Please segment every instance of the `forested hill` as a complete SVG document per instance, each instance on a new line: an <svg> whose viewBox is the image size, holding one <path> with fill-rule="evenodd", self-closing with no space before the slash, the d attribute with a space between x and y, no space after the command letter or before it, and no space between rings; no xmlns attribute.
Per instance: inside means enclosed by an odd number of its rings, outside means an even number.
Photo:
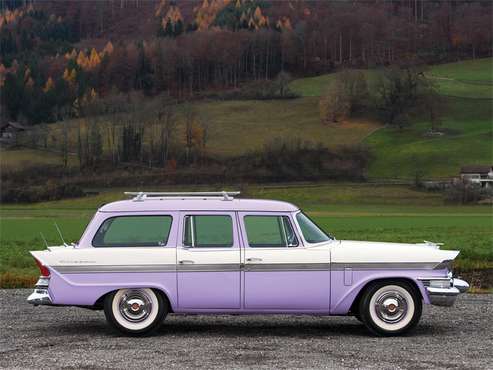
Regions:
<svg viewBox="0 0 493 370"><path fill-rule="evenodd" d="M84 114L84 107L93 100L120 92L139 90L150 96L164 92L178 98L192 97L205 91L237 88L244 81L272 79L283 70L300 77L330 72L342 66L364 68L401 62L434 63L491 55L492 35L491 22L493 7L490 1L377 0L357 1L268 1L252 0L152 1L134 0L74 1L0 0L0 59L1 119L20 121L29 124L55 121Z"/></svg>

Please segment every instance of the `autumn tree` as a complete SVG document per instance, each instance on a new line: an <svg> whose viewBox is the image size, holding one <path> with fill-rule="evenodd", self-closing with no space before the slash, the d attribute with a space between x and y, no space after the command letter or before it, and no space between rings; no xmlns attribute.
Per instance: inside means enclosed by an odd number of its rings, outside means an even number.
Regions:
<svg viewBox="0 0 493 370"><path fill-rule="evenodd" d="M183 17L180 10L178 6L174 5L171 5L168 10L164 17L162 18L160 26L158 32L158 36L163 37L175 37L183 33L184 29L184 24Z"/></svg>
<svg viewBox="0 0 493 370"><path fill-rule="evenodd" d="M345 95L348 97L350 108L350 112L353 113L364 108L367 104L368 96L368 92L367 79L364 71L358 70L352 70L346 69L336 75L336 78L339 84L341 85Z"/></svg>
<svg viewBox="0 0 493 370"><path fill-rule="evenodd" d="M194 162L197 157L201 157L204 152L207 140L208 122L204 117L200 115L192 105L188 104L184 107L183 113L185 128L185 160L188 165Z"/></svg>
<svg viewBox="0 0 493 370"><path fill-rule="evenodd" d="M321 98L319 104L321 121L324 123L336 123L344 119L349 115L351 106L349 97L344 89L343 85L337 82L333 82L329 87L326 92Z"/></svg>
<svg viewBox="0 0 493 370"><path fill-rule="evenodd" d="M330 83L326 93L320 100L320 113L322 122L337 122L347 117L367 104L368 94L368 90L365 76L363 72L355 70L344 70L336 74Z"/></svg>

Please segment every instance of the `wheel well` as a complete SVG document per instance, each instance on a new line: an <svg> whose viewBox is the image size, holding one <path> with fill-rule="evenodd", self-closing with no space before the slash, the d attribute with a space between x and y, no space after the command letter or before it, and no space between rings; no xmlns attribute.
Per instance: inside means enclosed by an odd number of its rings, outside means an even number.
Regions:
<svg viewBox="0 0 493 370"><path fill-rule="evenodd" d="M103 309L104 305L105 298L110 294L119 290L120 289L115 289L113 290L108 292L98 298L94 304L94 308L97 309ZM155 288L151 288L152 290L161 295L167 306L168 312L171 313L173 312L173 309L171 305L170 301L165 292L160 289Z"/></svg>
<svg viewBox="0 0 493 370"><path fill-rule="evenodd" d="M417 295L423 299L423 297L419 288L415 281L409 278L384 278L380 279L375 279L367 282L359 291L350 308L349 312L352 314L358 314L359 308L359 303L364 293L370 285L381 282L403 282L408 283L414 288Z"/></svg>

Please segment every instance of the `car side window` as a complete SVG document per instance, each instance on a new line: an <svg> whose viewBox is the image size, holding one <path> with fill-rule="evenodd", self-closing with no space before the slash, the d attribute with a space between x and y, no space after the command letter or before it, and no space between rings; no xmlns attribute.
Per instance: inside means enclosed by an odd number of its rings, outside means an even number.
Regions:
<svg viewBox="0 0 493 370"><path fill-rule="evenodd" d="M92 243L94 247L140 247L165 246L167 243L172 223L172 217L168 215L141 215L137 216L122 216L112 217L105 220L100 227L94 237Z"/></svg>
<svg viewBox="0 0 493 370"><path fill-rule="evenodd" d="M250 215L244 217L244 223L249 245L251 247L295 247L299 245L298 239L296 235L289 219L287 216L274 216L270 215L262 216Z"/></svg>
<svg viewBox="0 0 493 370"><path fill-rule="evenodd" d="M190 247L203 247L208 248L233 247L233 229L232 218L228 215L187 215L184 220L184 232L183 245Z"/></svg>

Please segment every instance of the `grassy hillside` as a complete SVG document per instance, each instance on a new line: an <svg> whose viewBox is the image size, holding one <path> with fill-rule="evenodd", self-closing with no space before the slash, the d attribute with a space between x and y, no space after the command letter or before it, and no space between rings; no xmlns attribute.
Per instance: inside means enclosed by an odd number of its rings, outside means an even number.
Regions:
<svg viewBox="0 0 493 370"><path fill-rule="evenodd" d="M432 66L428 70L427 75L436 81L440 94L469 98L486 98L493 99L493 58L482 58L484 59L471 60ZM294 91L303 96L309 96L313 97L323 95L336 74L327 74L319 76L294 80L290 84L290 88ZM373 71L369 70L364 70L371 83L375 75Z"/></svg>
<svg viewBox="0 0 493 370"><path fill-rule="evenodd" d="M280 199L292 202L306 210L324 229L339 239L409 242L420 242L430 240L446 243L444 248L461 250L458 265L462 268L493 268L493 233L491 208L487 206L456 206L444 205L440 194L420 192L401 186L377 186L369 184L320 184L316 186L299 185L268 187L249 187L244 196L273 199ZM11 274L9 279L15 278L28 284L37 277L38 272L28 251L45 248L39 233L42 231L50 244L59 244L60 240L53 225L55 221L60 225L67 240L71 242L78 239L92 215L100 205L107 202L124 198L121 190L110 191L96 196L77 199L27 205L5 206L0 207L0 277L7 272ZM200 188L194 187L189 190L214 190L214 187ZM151 190L177 190L177 188L167 188Z"/></svg>
<svg viewBox="0 0 493 370"><path fill-rule="evenodd" d="M374 155L374 160L370 163L369 174L371 178L413 178L418 174L426 178L437 178L458 175L461 166L468 164L491 164L493 160L493 132L492 121L493 109L491 104L482 100L451 98L447 98L447 110L443 117L442 128L445 134L441 136L425 136L431 127L429 123L419 121L405 129L387 128L377 131L367 138L365 142L369 145Z"/></svg>
<svg viewBox="0 0 493 370"><path fill-rule="evenodd" d="M470 60L453 63L450 63L433 66L430 74L436 77L448 78L461 81L472 82L486 82L493 83L493 58L481 58L483 59Z"/></svg>
<svg viewBox="0 0 493 370"><path fill-rule="evenodd" d="M307 97L290 100L252 101L232 101L196 103L197 110L207 116L210 123L208 145L210 152L225 155L236 155L256 149L260 149L264 143L278 137L287 138L297 138L314 142L320 142L329 147L344 145L357 144L379 125L367 119L358 119L338 125L331 126L322 124L319 115L317 98Z"/></svg>
<svg viewBox="0 0 493 370"><path fill-rule="evenodd" d="M326 74L320 76L297 79L291 82L289 86L293 91L302 96L306 96L317 97L322 95L327 89L330 83L334 78L335 74Z"/></svg>
<svg viewBox="0 0 493 370"><path fill-rule="evenodd" d="M291 88L301 94L301 98L289 100L237 101L201 101L193 103L196 109L206 118L209 126L207 148L210 155L226 156L242 154L262 147L264 143L280 137L316 141L332 148L341 145L348 145L363 142L369 145L374 155L369 174L373 178L414 178L417 172L424 177L444 177L456 175L461 165L470 164L487 164L493 161L493 153L491 147L493 131L491 122L493 113L492 71L493 59L489 58L434 66L430 69L429 75L437 79L442 94L463 97L457 98L447 97L442 119L443 136L428 137L429 123L416 118L412 126L402 130L386 128L376 131L380 126L373 119L353 118L341 124L333 125L322 124L319 118L318 97L327 87L334 74L296 80L291 83ZM56 154L29 150L2 153L1 168L15 168L26 163L61 163L61 159ZM160 105L160 98L144 101L138 112L138 119L151 119ZM180 141L185 141L184 126L180 124L175 136ZM61 128L59 123L49 126L55 131ZM117 118L124 123L126 115ZM77 135L74 126L73 139ZM101 122L106 122L103 116Z"/></svg>
<svg viewBox="0 0 493 370"><path fill-rule="evenodd" d="M23 148L17 148L13 150L0 149L0 169L4 171L14 171L20 168L29 167L39 165L61 165L62 160L59 154L42 150L29 149ZM75 156L69 156L69 166L76 166L79 165Z"/></svg>
<svg viewBox="0 0 493 370"><path fill-rule="evenodd" d="M430 124L419 119L411 126L402 130L386 128L372 134L364 141L371 147L375 157L369 168L369 175L373 178L414 178L416 174L428 178L447 177L457 175L462 165L473 164L493 164L493 74L493 58L482 59L434 66L429 74L450 80L437 80L440 91L446 97L443 112L441 129L445 135L429 137L425 135L430 130Z"/></svg>
<svg viewBox="0 0 493 370"><path fill-rule="evenodd" d="M320 143L329 148L360 143L366 136L381 126L372 119L360 118L336 125L324 125L320 120L317 97L304 97L299 99L277 100L199 101L192 104L194 108L207 123L208 129L206 149L209 154L223 157L228 156L235 156L263 148L264 144L277 138L291 139L295 138ZM3 168L13 168L27 164L46 164L61 163L61 156L54 153L25 149L2 152L2 159L0 163ZM153 121L160 108L160 97L153 100L146 101L136 113L124 114L109 118L101 117L96 121L102 125L103 145L107 145L105 124L108 119L119 122L130 120L137 122ZM77 119L68 122L71 151L76 152L77 128L81 120ZM178 124L174 136L177 141L185 146L185 124L178 108ZM46 125L50 132L49 139L62 136L62 123ZM149 140L150 131L147 131L145 141ZM72 159L77 166L75 155Z"/></svg>

